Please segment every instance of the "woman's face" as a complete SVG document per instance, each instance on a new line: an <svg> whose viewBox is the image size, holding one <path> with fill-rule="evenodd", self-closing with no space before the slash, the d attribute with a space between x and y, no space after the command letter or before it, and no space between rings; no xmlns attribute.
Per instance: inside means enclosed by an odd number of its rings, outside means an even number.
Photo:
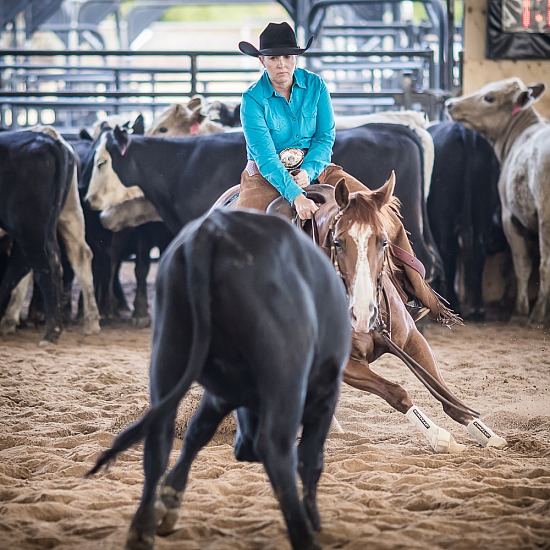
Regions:
<svg viewBox="0 0 550 550"><path fill-rule="evenodd" d="M296 67L297 55L283 55L279 56L262 56L259 58L262 65L266 68L269 78L275 87L290 87L292 84L294 71Z"/></svg>

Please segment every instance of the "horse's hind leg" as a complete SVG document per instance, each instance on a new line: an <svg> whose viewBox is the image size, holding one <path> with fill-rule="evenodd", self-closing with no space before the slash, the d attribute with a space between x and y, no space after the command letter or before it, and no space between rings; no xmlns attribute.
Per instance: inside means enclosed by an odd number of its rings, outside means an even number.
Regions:
<svg viewBox="0 0 550 550"><path fill-rule="evenodd" d="M481 421L469 413L461 411L445 402L441 402L445 413L457 422L466 426L469 434L476 439L478 443L484 447L493 447L502 448L507 445L506 440L496 434ZM413 331L402 349L420 364L427 371L454 397L442 376L432 351L429 345L423 336L417 331ZM414 417L418 416L413 410L407 413L410 420L422 424L422 420Z"/></svg>
<svg viewBox="0 0 550 550"><path fill-rule="evenodd" d="M153 550L154 542L156 523L156 513L155 506L157 485L168 464L169 455L174 435L174 424L177 410L173 410L165 417L159 425L151 427L144 443L144 455L143 460L145 477L141 501L131 523L126 544L126 548L130 550Z"/></svg>
<svg viewBox="0 0 550 550"><path fill-rule="evenodd" d="M186 486L191 465L198 453L212 438L221 421L230 411L232 407L205 391L198 409L191 419L185 433L183 449L177 462L162 482L157 503L157 533L162 536L171 532L177 520L182 497Z"/></svg>

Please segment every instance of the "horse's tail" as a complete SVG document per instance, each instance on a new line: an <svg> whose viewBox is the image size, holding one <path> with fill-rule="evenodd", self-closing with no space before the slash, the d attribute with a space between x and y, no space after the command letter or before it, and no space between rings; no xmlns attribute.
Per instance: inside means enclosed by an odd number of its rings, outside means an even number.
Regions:
<svg viewBox="0 0 550 550"><path fill-rule="evenodd" d="M195 231L194 238L186 243L182 248L186 270L186 289L192 323L192 338L187 366L182 377L172 390L157 403L149 408L142 418L137 421L116 437L111 447L102 453L95 465L85 476L91 476L110 462L119 454L142 440L163 421L169 413L175 409L192 384L197 379L204 364L210 347L211 335L210 286L212 258L214 244L211 236L213 232L219 230L212 221L206 220L199 224Z"/></svg>

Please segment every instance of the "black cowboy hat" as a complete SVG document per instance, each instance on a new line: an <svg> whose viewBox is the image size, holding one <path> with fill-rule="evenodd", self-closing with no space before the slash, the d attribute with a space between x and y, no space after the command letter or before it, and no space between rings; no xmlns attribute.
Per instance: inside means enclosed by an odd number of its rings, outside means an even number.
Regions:
<svg viewBox="0 0 550 550"><path fill-rule="evenodd" d="M281 23L269 23L260 35L260 48L259 50L250 43L242 41L239 44L240 51L250 56L257 57L261 55L273 56L286 55L299 55L305 52L311 45L313 37L310 38L305 48L299 48L297 45L296 37L294 32L287 22Z"/></svg>

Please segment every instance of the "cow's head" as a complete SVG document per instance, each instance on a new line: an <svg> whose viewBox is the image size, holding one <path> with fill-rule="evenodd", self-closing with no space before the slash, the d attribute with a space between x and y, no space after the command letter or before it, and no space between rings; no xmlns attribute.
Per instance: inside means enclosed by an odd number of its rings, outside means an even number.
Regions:
<svg viewBox="0 0 550 550"><path fill-rule="evenodd" d="M518 114L530 108L544 93L546 86L542 83L527 86L518 78L514 77L488 84L476 92L447 100L446 105L447 110L452 119L463 124L467 128L478 131L494 142L502 135L504 130Z"/></svg>
<svg viewBox="0 0 550 550"><path fill-rule="evenodd" d="M223 131L222 126L208 119L206 108L204 101L200 96L195 96L189 100L188 105L180 104L173 104L156 118L146 134L152 136L172 137L177 136L189 136Z"/></svg>
<svg viewBox="0 0 550 550"><path fill-rule="evenodd" d="M118 205L125 201L134 199L143 196L143 192L138 186L126 187L113 168L113 154L119 160L123 159L130 143L130 136L127 130L116 126L114 130L105 132L101 135L94 153L92 171L88 191L85 199L93 210L104 210L109 207Z"/></svg>

